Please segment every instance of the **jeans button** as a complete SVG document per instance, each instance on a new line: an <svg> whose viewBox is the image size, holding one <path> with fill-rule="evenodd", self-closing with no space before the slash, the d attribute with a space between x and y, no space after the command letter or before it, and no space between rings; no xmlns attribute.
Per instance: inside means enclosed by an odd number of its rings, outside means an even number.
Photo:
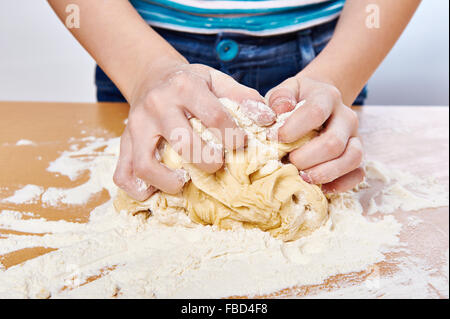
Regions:
<svg viewBox="0 0 450 319"><path fill-rule="evenodd" d="M232 40L223 40L218 43L218 44L216 48L217 53L220 60L227 62L232 60L238 55L239 51L239 44Z"/></svg>

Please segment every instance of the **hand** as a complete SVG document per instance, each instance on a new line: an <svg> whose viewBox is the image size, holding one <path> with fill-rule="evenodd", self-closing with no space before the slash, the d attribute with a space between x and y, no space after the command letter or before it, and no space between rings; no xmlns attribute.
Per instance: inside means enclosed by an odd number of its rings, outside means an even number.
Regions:
<svg viewBox="0 0 450 319"><path fill-rule="evenodd" d="M136 89L130 102L130 112L127 126L122 136L119 160L114 176L114 182L134 198L141 201L146 200L158 189L171 194L178 193L186 183L183 173L172 170L159 162L158 155L158 148L161 138L165 139L183 159L210 173L217 171L223 166L223 149L204 142L191 127L189 117L196 117L219 138L227 149L236 149L246 146L246 133L235 125L234 121L220 103L219 98L226 97L240 103L244 111L259 125L269 125L273 123L276 116L274 112L264 104L264 100L257 91L239 84L230 77L205 65L192 65L182 63L165 69L164 72L157 75L153 72L142 80Z"/></svg>
<svg viewBox="0 0 450 319"><path fill-rule="evenodd" d="M267 93L267 98L272 109L278 114L292 111L299 101L305 100L305 104L292 114L278 132L278 141L283 142L294 142L312 130L322 128L320 135L298 149L293 151L289 155L289 160L301 171L301 175L306 182L317 184L323 184L322 189L326 192L340 192L350 190L364 179L364 171L360 167L363 156L362 144L358 136L358 119L356 113L347 106L343 104L341 94L337 88L329 84L311 79L307 77L302 77L301 73L297 76L289 79Z"/></svg>

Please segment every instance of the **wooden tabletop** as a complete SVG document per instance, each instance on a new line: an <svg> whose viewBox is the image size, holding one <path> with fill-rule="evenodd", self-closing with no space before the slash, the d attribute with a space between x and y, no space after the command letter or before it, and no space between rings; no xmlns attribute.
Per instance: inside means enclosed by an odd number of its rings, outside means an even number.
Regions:
<svg viewBox="0 0 450 319"><path fill-rule="evenodd" d="M64 220L83 223L88 221L90 210L110 199L106 191L92 198L87 205L77 206L45 207L40 202L32 204L17 204L1 202L1 200L12 195L15 191L29 184L39 185L45 188L52 187L67 188L82 184L90 178L86 174L74 181L65 176L53 173L46 170L50 162L58 158L62 152L69 149L72 140L90 136L110 138L120 136L128 111L128 105L103 103L95 104L11 102L0 102L0 210L10 210L35 213L32 218L42 217L48 220ZM393 168L398 168L422 176L436 176L439 181L448 185L449 179L449 107L366 106L362 108L355 108L360 118L361 134L365 143L366 158L383 162ZM408 243L412 255L427 259L430 272L442 266L437 262L439 254L449 250L449 207L434 209L426 209L416 212L394 212L395 216L403 225L401 240ZM353 281L360 281L370 275L370 270L359 273L336 276L319 285L286 290L272 295L281 297L294 295L303 296L321 290L331 290ZM44 246L20 250L0 256L0 262L8 268L53 250ZM395 267L392 256L387 256L386 260L376 265L381 274L392 272ZM412 228L405 220L413 214L426 221ZM26 233L3 228L0 223L0 239L8 234L28 235ZM22 139L31 140L37 144L33 147L20 147L15 144ZM437 291L432 297L448 298L448 292Z"/></svg>

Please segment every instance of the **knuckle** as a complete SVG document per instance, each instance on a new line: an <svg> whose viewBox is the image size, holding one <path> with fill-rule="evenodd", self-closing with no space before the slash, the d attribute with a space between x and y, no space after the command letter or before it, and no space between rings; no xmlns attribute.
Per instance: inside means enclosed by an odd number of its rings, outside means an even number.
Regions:
<svg viewBox="0 0 450 319"><path fill-rule="evenodd" d="M225 117L223 113L218 111L212 111L208 116L208 120L211 126L215 128L220 127L223 122L225 118L223 117Z"/></svg>
<svg viewBox="0 0 450 319"><path fill-rule="evenodd" d="M348 107L349 113L349 121L352 127L357 129L359 126L359 120L358 116L356 112L349 108Z"/></svg>
<svg viewBox="0 0 450 319"><path fill-rule="evenodd" d="M136 111L130 113L128 121L127 128L131 134L131 137L133 135L132 133L136 131L137 129L137 124L141 116L137 113L140 113Z"/></svg>
<svg viewBox="0 0 450 319"><path fill-rule="evenodd" d="M319 126L323 124L327 118L325 111L322 106L316 105L315 106L311 108L310 114L311 118L315 124L315 125Z"/></svg>
<svg viewBox="0 0 450 319"><path fill-rule="evenodd" d="M128 119L127 128L129 136L131 140L131 141L136 138L144 125L148 119L148 114L144 107L139 107L130 112Z"/></svg>
<svg viewBox="0 0 450 319"><path fill-rule="evenodd" d="M288 127L287 129L285 125L278 130L278 136L279 142L289 143L294 141L294 139L291 134Z"/></svg>
<svg viewBox="0 0 450 319"><path fill-rule="evenodd" d="M153 89L146 93L144 99L144 106L147 107L154 107L160 103L157 102L161 101L161 95L158 91L158 90Z"/></svg>
<svg viewBox="0 0 450 319"><path fill-rule="evenodd" d="M127 182L125 177L117 168L113 176L113 181L119 188L123 188Z"/></svg>
<svg viewBox="0 0 450 319"><path fill-rule="evenodd" d="M152 176L152 169L151 165L148 161L144 161L140 160L134 165L134 172L136 176L146 180L150 177Z"/></svg>
<svg viewBox="0 0 450 319"><path fill-rule="evenodd" d="M169 107L171 106L164 102L168 101L167 97L167 93L165 92L163 88L155 88L146 93L144 98L144 102L142 106L138 112L133 112L135 116L133 118L134 121L138 120L138 118L142 118L146 116L156 117L157 118L166 117Z"/></svg>
<svg viewBox="0 0 450 319"><path fill-rule="evenodd" d="M248 90L248 96L256 100L256 98L257 100L260 96L259 92L256 89L250 88Z"/></svg>
<svg viewBox="0 0 450 319"><path fill-rule="evenodd" d="M360 178L360 181L363 181L364 180L366 176L366 172L365 169L361 168L358 168L358 171L360 175L359 174Z"/></svg>
<svg viewBox="0 0 450 319"><path fill-rule="evenodd" d="M361 163L363 159L363 150L359 147L351 146L351 154L352 154L351 158L351 162L353 167L358 167Z"/></svg>
<svg viewBox="0 0 450 319"><path fill-rule="evenodd" d="M342 99L342 95L339 89L334 86L330 85L328 85L327 88L327 93L331 98L332 96L333 100L337 100L341 101Z"/></svg>
<svg viewBox="0 0 450 319"><path fill-rule="evenodd" d="M346 146L345 141L341 138L334 134L331 134L326 137L325 144L326 149L329 153L331 155L334 157L338 157L340 155L344 152Z"/></svg>
<svg viewBox="0 0 450 319"><path fill-rule="evenodd" d="M205 168L205 172L212 174L216 172L222 168L223 166L223 162L219 162L217 160L216 162L208 164Z"/></svg>
<svg viewBox="0 0 450 319"><path fill-rule="evenodd" d="M167 188L163 191L166 193L171 195L175 195L181 191L182 190L182 186L172 186Z"/></svg>
<svg viewBox="0 0 450 319"><path fill-rule="evenodd" d="M313 170L315 171L311 171L308 173L312 183L316 184L320 184L328 182L328 179L323 171L319 170Z"/></svg>
<svg viewBox="0 0 450 319"><path fill-rule="evenodd" d="M191 82L190 80L190 76L185 72L176 72L178 73L174 74L170 80L172 85L173 85L178 92L181 92L187 89L187 88Z"/></svg>
<svg viewBox="0 0 450 319"><path fill-rule="evenodd" d="M295 166L300 169L300 167L298 167L298 156L296 151L291 151L293 152L289 153L288 158L290 163L291 163Z"/></svg>

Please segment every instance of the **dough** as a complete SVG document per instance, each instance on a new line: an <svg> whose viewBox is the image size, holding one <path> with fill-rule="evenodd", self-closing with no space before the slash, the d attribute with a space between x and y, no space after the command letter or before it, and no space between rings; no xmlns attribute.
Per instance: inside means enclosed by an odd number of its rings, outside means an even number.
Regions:
<svg viewBox="0 0 450 319"><path fill-rule="evenodd" d="M214 174L205 173L192 164L183 162L181 158L168 144L164 144L161 154L161 162L173 169L183 169L188 172L191 180L186 184L182 192L176 196L158 192L145 202L136 202L120 189L114 203L116 210L134 213L149 210L165 224L177 224L187 215L193 223L207 225L214 225L221 229L233 229L237 227L252 228L256 227L286 241L294 240L310 233L322 225L328 219L328 203L319 186L308 184L299 175L297 168L291 164L284 164L280 161L286 154L304 144L317 135L315 130L295 143L281 144L267 140L267 133L271 128L258 127L240 111L239 105L227 99L221 99L222 103L238 124L248 132L248 145L245 149L232 152L225 152L225 167ZM196 119L190 119L192 126L207 143L218 143L214 136ZM284 114L272 128L281 126L281 121L290 114Z"/></svg>

